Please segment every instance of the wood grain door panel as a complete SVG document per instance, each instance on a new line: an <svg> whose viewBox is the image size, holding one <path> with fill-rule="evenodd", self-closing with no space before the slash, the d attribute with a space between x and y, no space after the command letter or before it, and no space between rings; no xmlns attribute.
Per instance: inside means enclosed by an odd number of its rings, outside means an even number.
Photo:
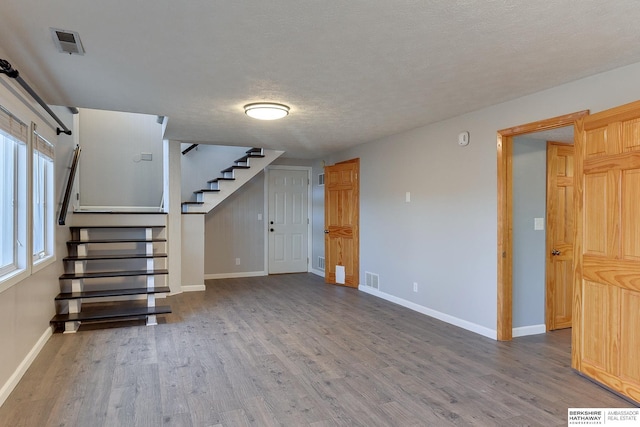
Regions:
<svg viewBox="0 0 640 427"><path fill-rule="evenodd" d="M356 288L359 284L359 158L352 161L339 163L335 165L325 167L325 282L330 283L336 283L336 266L342 266L345 270L345 285Z"/></svg>
<svg viewBox="0 0 640 427"><path fill-rule="evenodd" d="M572 366L579 371L640 403L640 264L640 155L640 101L586 117L577 123L581 135L576 140L576 220L574 320Z"/></svg>
<svg viewBox="0 0 640 427"><path fill-rule="evenodd" d="M546 324L547 330L553 330L572 327L573 289L573 261L574 227L574 149L573 145L554 142L547 142L547 230L546 247L547 251L546 260Z"/></svg>

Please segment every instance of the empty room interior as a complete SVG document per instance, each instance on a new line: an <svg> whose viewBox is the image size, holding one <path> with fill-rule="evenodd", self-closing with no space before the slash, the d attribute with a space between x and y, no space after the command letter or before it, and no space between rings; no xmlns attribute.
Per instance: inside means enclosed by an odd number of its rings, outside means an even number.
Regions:
<svg viewBox="0 0 640 427"><path fill-rule="evenodd" d="M491 1L241 2L147 0L107 2L4 0L0 5L0 229L0 426L329 426L564 425L588 415L577 408L605 408L595 414L603 423L611 407L640 417L640 135L640 9L633 0L562 2Z"/></svg>

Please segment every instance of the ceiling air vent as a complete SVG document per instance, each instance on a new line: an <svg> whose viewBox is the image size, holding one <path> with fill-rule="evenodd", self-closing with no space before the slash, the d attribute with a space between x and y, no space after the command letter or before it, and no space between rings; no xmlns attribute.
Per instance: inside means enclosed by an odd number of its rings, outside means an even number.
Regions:
<svg viewBox="0 0 640 427"><path fill-rule="evenodd" d="M85 51L84 50L78 33L73 31L50 28L53 37L54 43L59 52L73 54L84 55Z"/></svg>

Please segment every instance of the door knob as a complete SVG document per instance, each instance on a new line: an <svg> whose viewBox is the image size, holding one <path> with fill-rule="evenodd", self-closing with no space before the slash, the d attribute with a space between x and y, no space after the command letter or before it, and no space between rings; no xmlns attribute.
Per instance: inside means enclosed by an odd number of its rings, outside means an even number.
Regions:
<svg viewBox="0 0 640 427"><path fill-rule="evenodd" d="M274 232L274 228L270 228L270 232Z"/></svg>
<svg viewBox="0 0 640 427"><path fill-rule="evenodd" d="M270 221L270 224L273 225L274 223L274 221Z"/></svg>
<svg viewBox="0 0 640 427"><path fill-rule="evenodd" d="M562 253L559 251L554 249L551 254L554 256L560 255Z"/></svg>
<svg viewBox="0 0 640 427"><path fill-rule="evenodd" d="M329 234L329 230L327 229L325 229L324 232L325 234Z"/></svg>

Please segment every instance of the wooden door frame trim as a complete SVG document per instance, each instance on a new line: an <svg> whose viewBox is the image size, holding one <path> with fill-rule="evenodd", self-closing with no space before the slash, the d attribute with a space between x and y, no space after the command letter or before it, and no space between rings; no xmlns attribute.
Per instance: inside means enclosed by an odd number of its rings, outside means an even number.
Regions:
<svg viewBox="0 0 640 427"><path fill-rule="evenodd" d="M497 172L498 210L497 214L498 228L497 263L497 340L508 341L512 339L513 320L512 315L512 304L513 290L512 286L513 256L513 195L512 191L513 187L512 177L513 141L515 136L574 125L577 120L589 114L589 109L576 112L497 131Z"/></svg>

